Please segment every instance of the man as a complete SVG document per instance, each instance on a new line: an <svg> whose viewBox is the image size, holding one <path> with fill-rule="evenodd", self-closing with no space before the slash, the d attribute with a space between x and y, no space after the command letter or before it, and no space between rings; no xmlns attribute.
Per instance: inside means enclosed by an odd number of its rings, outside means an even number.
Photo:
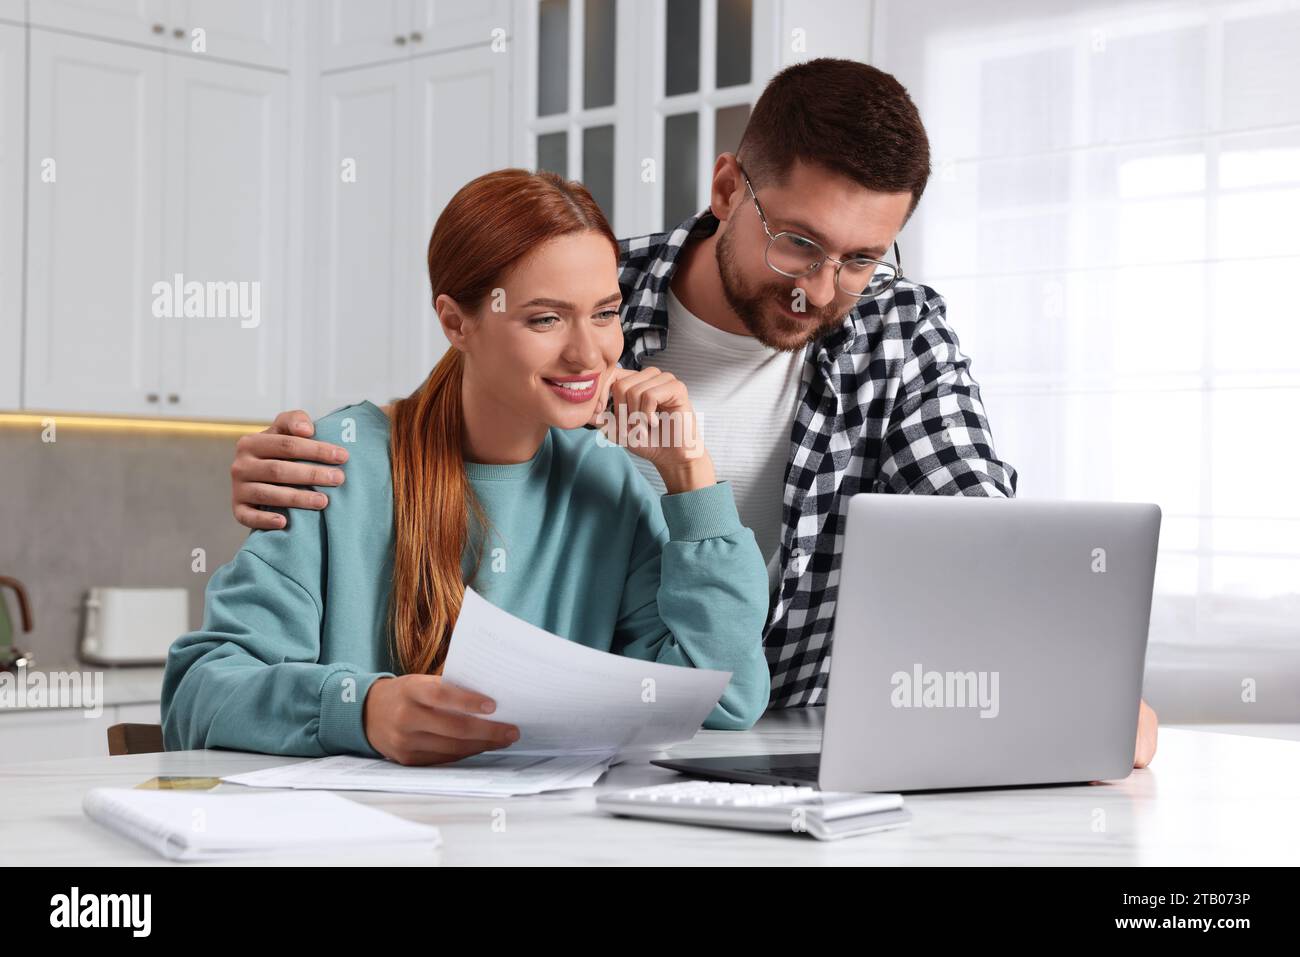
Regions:
<svg viewBox="0 0 1300 957"><path fill-rule="evenodd" d="M913 101L893 77L863 63L820 58L788 68L773 78L755 105L736 155L724 153L714 163L709 210L668 232L622 242L624 368L661 368L685 382L720 476L732 483L742 519L754 532L768 563L773 594L764 641L772 679L772 708L824 703L847 498L860 492L1014 497L1017 472L997 457L976 382L936 291L903 278L896 238L924 191L930 170L928 139ZM234 516L249 528L280 528L284 518L260 507L324 508L325 495L289 485L337 486L343 472L284 460L344 462L344 451L311 441L312 427L306 412L283 413L267 432L242 438L232 467ZM1155 712L1141 703L1135 766L1145 766L1155 751ZM645 475L661 491L657 474Z"/></svg>

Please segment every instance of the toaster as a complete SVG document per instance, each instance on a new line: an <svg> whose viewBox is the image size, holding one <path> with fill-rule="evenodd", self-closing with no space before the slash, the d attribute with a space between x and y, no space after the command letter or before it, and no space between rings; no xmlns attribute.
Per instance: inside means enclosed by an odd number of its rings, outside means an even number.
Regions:
<svg viewBox="0 0 1300 957"><path fill-rule="evenodd" d="M106 665L123 664L161 664L165 662L171 644L189 629L188 591L183 588L132 588L98 587L89 589L84 602L84 625L80 648L81 657L87 662Z"/></svg>

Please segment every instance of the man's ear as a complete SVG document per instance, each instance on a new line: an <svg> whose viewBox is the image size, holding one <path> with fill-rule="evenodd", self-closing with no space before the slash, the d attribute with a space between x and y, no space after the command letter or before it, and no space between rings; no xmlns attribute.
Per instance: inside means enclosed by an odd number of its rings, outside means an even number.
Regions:
<svg viewBox="0 0 1300 957"><path fill-rule="evenodd" d="M450 345L462 352L466 351L466 342L469 331L470 319L456 302L456 301L446 294L440 294L435 300L434 305L442 330Z"/></svg>
<svg viewBox="0 0 1300 957"><path fill-rule="evenodd" d="M713 170L711 185L710 208L714 215L722 222L728 221L739 202L743 201L746 188L736 156L732 153L722 153L717 157Z"/></svg>

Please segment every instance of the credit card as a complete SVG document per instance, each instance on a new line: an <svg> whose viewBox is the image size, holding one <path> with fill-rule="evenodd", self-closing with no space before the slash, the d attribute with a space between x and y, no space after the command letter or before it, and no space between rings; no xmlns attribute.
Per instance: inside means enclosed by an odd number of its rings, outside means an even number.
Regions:
<svg viewBox="0 0 1300 957"><path fill-rule="evenodd" d="M160 776L151 779L136 786L137 789L205 790L215 788L220 782L220 778L212 777Z"/></svg>

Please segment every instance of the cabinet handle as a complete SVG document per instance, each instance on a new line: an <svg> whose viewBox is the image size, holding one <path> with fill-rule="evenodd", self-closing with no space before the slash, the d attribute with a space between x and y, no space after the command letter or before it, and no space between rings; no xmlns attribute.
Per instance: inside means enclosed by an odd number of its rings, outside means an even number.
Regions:
<svg viewBox="0 0 1300 957"><path fill-rule="evenodd" d="M175 404L179 402L179 394L172 393L167 395L167 400L169 404Z"/></svg>
<svg viewBox="0 0 1300 957"><path fill-rule="evenodd" d="M407 41L406 36L399 35L394 38L394 43L399 46L405 45Z"/></svg>
<svg viewBox="0 0 1300 957"><path fill-rule="evenodd" d="M417 31L410 34L410 39L413 43L417 43L421 42L423 38L421 33Z"/></svg>
<svg viewBox="0 0 1300 957"><path fill-rule="evenodd" d="M173 32L173 36L177 39L182 39L186 36L186 31L182 28L174 28Z"/></svg>
<svg viewBox="0 0 1300 957"><path fill-rule="evenodd" d="M148 393L146 396L146 401L150 403L158 403L160 397L158 393Z"/></svg>
<svg viewBox="0 0 1300 957"><path fill-rule="evenodd" d="M161 23L154 23L151 28L153 34L160 34L164 33L165 29L164 25Z"/></svg>

